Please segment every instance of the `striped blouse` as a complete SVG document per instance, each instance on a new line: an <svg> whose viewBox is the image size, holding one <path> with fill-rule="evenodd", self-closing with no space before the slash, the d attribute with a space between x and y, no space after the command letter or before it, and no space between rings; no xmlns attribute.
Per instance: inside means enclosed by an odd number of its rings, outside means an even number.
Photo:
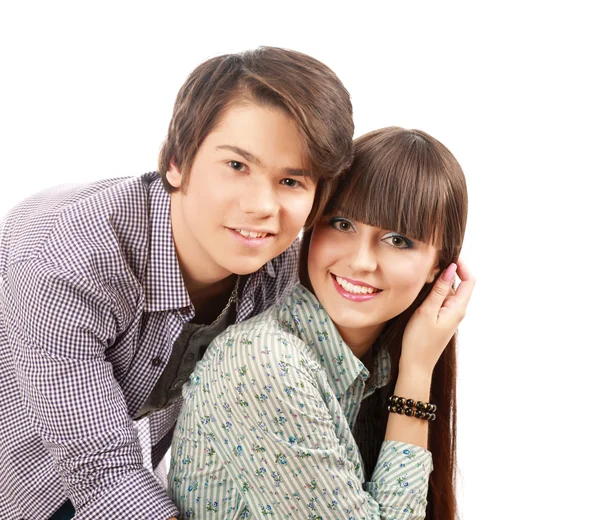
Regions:
<svg viewBox="0 0 600 520"><path fill-rule="evenodd" d="M255 318L231 327L213 341L184 388L184 404L174 433L169 481L170 495L180 510L181 518L256 518L309 519L424 518L429 475L432 470L431 453L419 447L395 441L384 441L370 481L365 481L362 460L352 432L362 399L374 389L366 387L369 371L344 342L324 309L312 293L299 284L287 298ZM376 363L373 378L381 387L389 377L389 363Z"/></svg>

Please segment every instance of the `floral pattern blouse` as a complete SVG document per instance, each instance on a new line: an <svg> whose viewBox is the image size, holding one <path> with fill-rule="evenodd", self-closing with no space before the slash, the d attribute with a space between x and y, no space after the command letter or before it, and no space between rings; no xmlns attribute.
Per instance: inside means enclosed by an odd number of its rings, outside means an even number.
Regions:
<svg viewBox="0 0 600 520"><path fill-rule="evenodd" d="M424 519L428 481L432 466L431 454L422 448L397 441L384 441L371 480L365 483L361 459L352 431L370 373L344 342L324 309L310 291L298 285L286 299L255 318L229 328L213 341L183 390L184 404L174 433L169 480L169 493L180 511L180 518L241 519L271 518L276 519ZM388 374L373 374L385 382L389 376L389 364L374 365Z"/></svg>

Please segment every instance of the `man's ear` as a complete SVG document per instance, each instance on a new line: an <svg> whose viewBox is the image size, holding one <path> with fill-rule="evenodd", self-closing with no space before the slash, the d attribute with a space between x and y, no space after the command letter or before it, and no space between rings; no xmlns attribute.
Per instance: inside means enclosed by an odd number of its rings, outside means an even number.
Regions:
<svg viewBox="0 0 600 520"><path fill-rule="evenodd" d="M179 167L177 166L172 158L170 162L170 165L166 175L167 180L172 187L176 189L181 188L183 178L182 173Z"/></svg>

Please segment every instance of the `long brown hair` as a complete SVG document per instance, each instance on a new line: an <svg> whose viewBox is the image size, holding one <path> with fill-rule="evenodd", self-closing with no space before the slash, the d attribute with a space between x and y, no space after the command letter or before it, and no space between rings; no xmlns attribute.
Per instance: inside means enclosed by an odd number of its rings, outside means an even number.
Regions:
<svg viewBox="0 0 600 520"><path fill-rule="evenodd" d="M452 262L457 260L461 249L466 225L468 201L466 183L462 169L454 157L445 146L423 131L389 127L369 133L355 140L354 159L351 167L340 180L335 193L326 206L325 214L340 213L359 222L387 230L393 230L415 239L438 246L438 257L440 273ZM429 429L428 448L433 456L434 470L430 478L428 494L427 518L438 520L454 520L456 516L455 477L456 435L456 337L454 336L445 349L433 372L430 400L438 405L437 418ZM412 305L402 314L388 322L380 337L382 347L388 350L392 363L392 375L386 391L391 393L398 375L398 364L402 349L402 338L405 326L415 310L430 292L435 282L425 285ZM311 232L309 228L304 237L299 266L301 282L312 290L307 267Z"/></svg>
<svg viewBox="0 0 600 520"><path fill-rule="evenodd" d="M177 95L167 136L160 152L158 170L168 193L174 190L165 177L172 161L182 170L184 190L195 155L204 139L213 129L227 109L237 102L250 102L283 110L295 123L304 142L309 174L317 185L315 200L307 222L311 224L331 195L335 178L350 165L352 158L352 138L354 131L351 100L348 92L333 71L317 59L296 51L274 47L261 47L244 52L217 56L202 63L191 73Z"/></svg>

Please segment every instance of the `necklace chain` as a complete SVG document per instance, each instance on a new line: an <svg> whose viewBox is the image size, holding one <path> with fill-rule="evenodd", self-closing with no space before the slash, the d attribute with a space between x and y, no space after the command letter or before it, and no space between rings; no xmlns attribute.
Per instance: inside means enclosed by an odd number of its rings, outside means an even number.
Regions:
<svg viewBox="0 0 600 520"><path fill-rule="evenodd" d="M238 275L236 281L235 285L225 307L217 317L212 323L211 325L219 321L225 314L229 309L232 303L237 300L239 284L240 282L240 275Z"/></svg>

